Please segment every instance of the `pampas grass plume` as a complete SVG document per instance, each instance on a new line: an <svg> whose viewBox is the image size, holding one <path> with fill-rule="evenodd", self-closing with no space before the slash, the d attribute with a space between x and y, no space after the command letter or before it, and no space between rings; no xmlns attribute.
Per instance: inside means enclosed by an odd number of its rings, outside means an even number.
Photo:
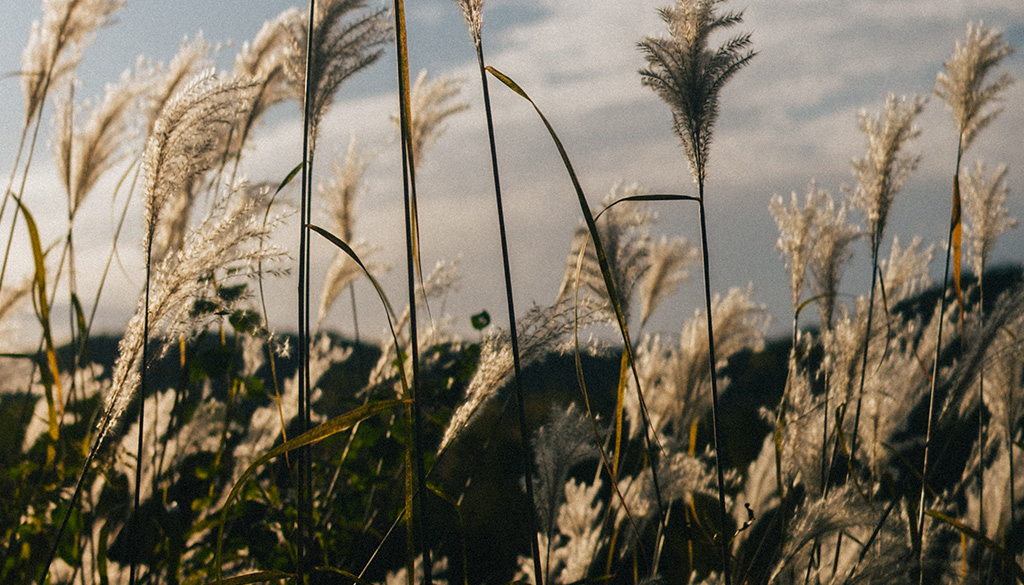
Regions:
<svg viewBox="0 0 1024 585"><path fill-rule="evenodd" d="M1013 50L999 32L986 27L983 23L968 23L964 40L957 41L952 59L945 62L945 71L938 74L934 91L952 112L960 134L960 149L966 151L980 131L991 123L1003 110L999 107L989 107L998 96L1014 82L1010 73L1003 73L987 84L986 79L1004 58L1012 54Z"/></svg>

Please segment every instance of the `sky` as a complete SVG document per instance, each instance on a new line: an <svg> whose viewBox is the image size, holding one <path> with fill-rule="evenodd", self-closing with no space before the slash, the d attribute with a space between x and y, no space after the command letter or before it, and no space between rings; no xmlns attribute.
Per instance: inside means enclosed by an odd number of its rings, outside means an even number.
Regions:
<svg viewBox="0 0 1024 585"><path fill-rule="evenodd" d="M930 96L939 71L970 20L1001 30L1018 51L1024 51L1024 4L1018 0L849 0L730 0L723 8L744 11L744 22L731 32L750 31L757 56L724 87L711 149L706 189L712 290L723 294L731 287L753 285L753 297L773 315L772 334L786 334L791 322L789 276L774 244L779 234L767 207L772 194L804 193L810 180L842 200L853 181L850 160L861 157L866 145L857 125L858 111L879 112L888 94ZM650 192L696 194L667 106L638 80L644 60L636 45L644 37L668 34L656 11L667 0L488 0L484 6L484 47L489 64L509 75L528 91L560 135L592 206L597 206L615 184L637 184ZM427 152L419 177L424 266L459 260L460 285L435 312L451 313L454 332L473 340L468 316L487 309L498 326L506 326L502 273L484 115L473 47L459 8L450 0L418 0L407 3L411 70L465 79L462 94L470 109L450 119L445 135ZM529 104L493 80L490 84L518 313L553 301L562 278L570 242L581 216L571 184L547 132ZM357 204L355 235L380 249L373 258L395 268L379 277L394 304L404 304L404 238L400 151L391 115L397 112L394 47L377 64L346 82L323 123L315 175L326 179L332 158L343 157L353 135L370 156L366 191ZM172 59L182 38L201 34L220 45L217 62L226 69L240 46L292 2L281 0L128 0L113 26L100 31L84 54L75 99L95 97L140 55L161 63ZM922 134L908 148L923 157L892 208L883 254L894 235L906 244L914 235L941 246L946 237L956 140L952 117L940 100L932 97L917 122ZM0 41L0 99L7 113L0 122L0 169L12 166L24 104L16 73L32 20L41 18L40 4L25 0L0 0L9 28ZM1024 218L1024 155L1024 81L1003 93L1004 114L971 146L963 162L1009 165L1010 215ZM77 220L78 286L84 299L94 297L124 194L113 195L122 166L110 173L86 202ZM133 203L97 316L97 329L119 333L136 307L143 282L141 209ZM295 103L278 105L259 128L254 149L244 158L243 171L253 181L280 181L300 159L302 123ZM24 199L37 218L44 242L58 239L65 230L65 205L50 156L51 122L45 122ZM692 266L692 279L651 318L645 331L678 334L683 321L704 305L698 266ZM659 217L653 232L700 242L696 208L691 203L652 204ZM295 329L296 285L293 278L268 284L270 327L283 331ZM385 327L379 302L365 280L356 287L362 336L379 339ZM842 283L843 294L866 293L870 274L867 244L860 241ZM1018 228L999 239L992 262L1024 263L1024 233ZM333 249L326 242L313 241L314 304ZM29 307L2 332L8 340L36 336ZM351 334L352 318L347 301L337 302L327 326ZM31 270L20 226L9 271L21 275ZM293 220L282 227L277 240L297 256L298 228ZM1002 69L1024 79L1024 53L1005 59ZM931 267L935 280L942 278L938 258Z"/></svg>

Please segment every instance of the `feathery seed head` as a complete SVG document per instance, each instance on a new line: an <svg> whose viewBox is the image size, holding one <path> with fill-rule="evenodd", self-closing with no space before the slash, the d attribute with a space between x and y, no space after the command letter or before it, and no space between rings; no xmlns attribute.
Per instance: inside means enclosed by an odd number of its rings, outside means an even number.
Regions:
<svg viewBox="0 0 1024 585"><path fill-rule="evenodd" d="M151 133L157 120L170 100L181 91L184 85L202 72L212 68L213 64L208 55L214 46L204 39L201 31L190 41L186 36L180 44L179 50L166 67L157 66L151 73L155 78L150 89L150 97L148 107L148 128Z"/></svg>
<svg viewBox="0 0 1024 585"><path fill-rule="evenodd" d="M663 235L660 240L651 244L647 257L648 267L645 272L641 294L641 325L645 324L653 312L662 301L675 293L679 284L689 279L687 267L697 261L698 255L695 245L683 238L669 239Z"/></svg>
<svg viewBox="0 0 1024 585"><path fill-rule="evenodd" d="M850 202L865 214L873 250L879 246L887 221L887 217L893 201L901 189L907 177L917 166L921 157L901 151L907 142L917 137L920 133L914 122L917 115L923 110L925 101L916 95L913 99L899 98L891 93L887 98L883 111L875 116L862 111L859 116L859 125L867 141L867 151L863 158L852 162L857 184Z"/></svg>
<svg viewBox="0 0 1024 585"><path fill-rule="evenodd" d="M505 332L496 332L488 335L481 345L479 364L467 387L464 402L457 407L451 418L441 441L439 452L444 450L472 420L485 404L497 395L498 390L507 383L513 371L513 359L509 333ZM547 307L535 306L517 320L517 327L521 365L525 367L550 353L566 351L571 345L571 336L575 329L573 302L565 300ZM578 309L580 328L598 321L598 309L589 303L584 301Z"/></svg>
<svg viewBox="0 0 1024 585"><path fill-rule="evenodd" d="M796 192L791 193L787 209L782 197L776 194L771 199L769 209L777 224L780 234L775 246L785 258L787 264L790 269L792 304L795 313L799 306L807 267L814 250L817 234L815 219L827 193L817 188L813 180L809 185L802 210Z"/></svg>
<svg viewBox="0 0 1024 585"><path fill-rule="evenodd" d="M425 150L436 141L445 130L443 123L450 116L468 109L468 103L459 99L463 81L457 78L441 77L428 82L426 70L422 70L418 75L411 88L410 103L411 121L410 119L411 134L410 138L414 160L417 166L421 164ZM392 120L398 125L398 118L393 115Z"/></svg>
<svg viewBox="0 0 1024 585"><path fill-rule="evenodd" d="M963 210L968 241L968 259L976 275L981 275L998 236L1017 225L1017 221L1010 216L1006 203L1009 189L1006 183L1007 167L1001 164L990 177L986 178L984 166L979 160L971 173L964 176L962 193L963 197Z"/></svg>
<svg viewBox="0 0 1024 585"><path fill-rule="evenodd" d="M288 40L285 27L288 23L301 17L301 13L294 7L286 10L273 19L264 23L252 41L244 43L234 62L234 69L239 74L257 77L282 68L288 45Z"/></svg>
<svg viewBox="0 0 1024 585"><path fill-rule="evenodd" d="M318 194L321 200L329 202L330 208L330 215L338 237L348 243L354 236L354 216L353 211L356 198L366 188L362 181L368 162L361 152L356 137L351 137L343 166L337 159L332 164L332 180L318 185Z"/></svg>
<svg viewBox="0 0 1024 585"><path fill-rule="evenodd" d="M181 244L194 194L193 188L201 176L223 151L233 123L250 109L256 86L252 80L243 78L220 80L211 69L196 76L169 101L156 120L143 157L145 206L144 222L147 227L147 247L153 245L153 258L158 261Z"/></svg>
<svg viewBox="0 0 1024 585"><path fill-rule="evenodd" d="M455 0L461 9L474 42L478 45L481 43L482 23L482 10L483 0Z"/></svg>
<svg viewBox="0 0 1024 585"><path fill-rule="evenodd" d="M22 86L26 101L26 122L36 114L49 87L75 69L80 59L82 48L91 42L96 30L110 24L114 13L124 6L124 0L43 0L43 22L33 21L28 43L22 53Z"/></svg>
<svg viewBox="0 0 1024 585"><path fill-rule="evenodd" d="M284 25L299 16L299 10L292 8L280 14L277 18L266 22L251 43L246 42L234 61L234 70L237 75L251 77L259 81L260 86L248 116L232 143L232 154L238 157L249 135L250 131L260 117L273 106L292 97L293 89L285 70L285 64L288 54L289 40L285 32Z"/></svg>
<svg viewBox="0 0 1024 585"><path fill-rule="evenodd" d="M385 17L386 11L382 9L356 13L365 6L365 0L324 0L316 4L313 18L312 49L309 85L311 101L310 136L311 149L315 144L319 125L341 84L353 74L371 65L383 54L383 45L390 37L390 25ZM290 12L281 24L289 41L285 69L293 88L293 94L301 104L305 97L307 36L307 14Z"/></svg>
<svg viewBox="0 0 1024 585"><path fill-rule="evenodd" d="M677 346L668 346L658 337L648 337L636 348L637 367L649 413L652 430L662 435L681 440L685 437L693 420L697 419L710 407L711 397L707 389L712 373L725 366L732 355L746 348L759 349L763 343L769 320L765 307L750 300L752 286L745 289L732 288L724 298L717 294L712 300L712 314L715 325L715 346L717 363L713 371L709 363L707 321L702 311L695 311L694 316L684 324ZM634 387L624 395L624 409L630 422L630 437L635 437L642 425L641 406ZM724 388L725 381L720 381L720 391ZM630 387L635 385L631 378Z"/></svg>
<svg viewBox="0 0 1024 585"><path fill-rule="evenodd" d="M563 489L569 476L570 469L577 464L598 456L598 452L594 444L594 434L586 415L577 409L574 402L565 408L553 403L550 412L551 419L549 423L536 430L533 442L537 472L534 478L534 490L537 501L538 526L541 531L548 532L552 529L564 495Z"/></svg>
<svg viewBox="0 0 1024 585"><path fill-rule="evenodd" d="M725 0L678 0L674 6L661 9L659 13L668 26L670 38L647 37L638 44L648 63L648 67L640 71L642 84L653 89L672 109L675 132L680 138L689 161L693 178L699 185L703 185L712 131L718 115L718 95L722 87L736 72L747 64L756 53L749 49L751 42L749 33L733 37L715 50L708 47L709 35L717 30L731 27L742 22L742 12L719 14L715 13L715 5Z"/></svg>
<svg viewBox="0 0 1024 585"><path fill-rule="evenodd" d="M651 266L650 259L652 239L647 227L654 222L655 216L644 202L628 202L610 207L616 200L637 195L644 191L636 184L624 188L621 184L615 184L602 202L602 207L606 209L596 220L597 228L612 275L612 279L627 321L631 312L631 302L634 291ZM581 223L574 236L567 260L566 271L557 298L561 300L574 297L577 265L582 247L587 246L580 275L580 286L605 303L609 313L613 315L606 285L589 231L585 223Z"/></svg>
<svg viewBox="0 0 1024 585"><path fill-rule="evenodd" d="M928 269L933 258L935 250L934 246L929 246L922 249L922 239L915 235L907 249L902 248L898 238L894 237L890 251L890 255L888 261L881 261L879 267L885 285L886 297L886 303L891 306L919 294L931 284ZM882 299L877 298L876 302L882 303Z"/></svg>
<svg viewBox="0 0 1024 585"><path fill-rule="evenodd" d="M318 184L318 194L321 200L329 202L330 207L329 212L333 225L335 235L345 242L353 245L361 260L366 262L366 257L375 250L364 242L353 242L354 234L354 216L353 209L356 197L365 187L361 182L368 162L362 157L356 139L352 137L343 166L336 159L332 164L333 177L330 182ZM318 326L322 323L328 312L342 290L361 274L361 270L354 260L339 249L328 269L321 295L318 317ZM379 264L367 265L370 270L375 272L387 268Z"/></svg>
<svg viewBox="0 0 1024 585"><path fill-rule="evenodd" d="M72 214L80 206L101 175L120 160L123 146L136 136L133 115L137 112L139 96L145 92L145 81L125 70L117 84L107 85L101 102L93 108L87 103L81 108L86 115L84 124L76 124L72 118L82 116L73 114L74 109L70 102L66 108L59 108L56 120L57 134L55 159L67 193L71 198Z"/></svg>
<svg viewBox="0 0 1024 585"><path fill-rule="evenodd" d="M967 24L966 35L962 42L957 40L952 58L945 62L945 71L938 73L934 93L943 100L952 112L960 135L961 149L965 151L980 131L995 119L1002 112L1001 108L987 108L990 103L998 99L1000 94L1014 82L1012 76L1005 72L986 85L986 79L1002 60L1013 52L1012 46L1004 40L1001 33L986 27L982 22Z"/></svg>
<svg viewBox="0 0 1024 585"><path fill-rule="evenodd" d="M278 221L264 222L264 215L269 196L269 188L253 189L244 184L230 197L222 197L216 203L210 217L185 237L185 244L153 267L148 310L151 336L163 336L164 340L176 339L182 335L190 337L207 324L192 314L194 302L208 292L212 275L219 274L218 281L222 283L232 279L242 279L254 275L260 261L271 263L283 259L283 253L275 247L264 242ZM106 399L98 442L114 426L137 390L140 379L146 312L144 293L120 343L112 379L112 388ZM264 266L264 273L275 273Z"/></svg>
<svg viewBox="0 0 1024 585"><path fill-rule="evenodd" d="M817 300L822 329L830 330L843 266L853 257L849 246L861 233L860 228L847 221L847 207L845 203L836 208L833 198L828 192L822 192L819 209L814 215L816 240L811 252L809 261L812 280L812 291Z"/></svg>

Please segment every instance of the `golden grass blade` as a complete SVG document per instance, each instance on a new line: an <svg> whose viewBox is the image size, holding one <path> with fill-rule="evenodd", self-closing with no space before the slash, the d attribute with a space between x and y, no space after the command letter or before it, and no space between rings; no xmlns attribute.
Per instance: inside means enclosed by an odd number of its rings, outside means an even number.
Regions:
<svg viewBox="0 0 1024 585"><path fill-rule="evenodd" d="M419 447L421 434L420 427L418 345L414 275L422 290L423 284L416 190L414 150L412 144L410 90L407 34L403 0L394 0L399 88L401 138L403 155L403 178L405 199L406 227L408 263L410 267L409 284L410 329L413 390L412 401L408 408L410 427L406 450L406 505L410 512L407 516L407 564L409 585L413 585L414 565L414 534L417 516L422 524L422 510L418 510L412 506L415 494L422 496L426 489L423 451ZM428 585L432 583L430 552L424 540L422 548L424 583ZM412 491L412 463L416 465L417 491ZM430 310L424 293L424 304L429 318ZM421 526L421 532L427 530Z"/></svg>
<svg viewBox="0 0 1024 585"><path fill-rule="evenodd" d="M961 339L964 333L965 308L964 297L961 284L962 225L961 204L961 197L958 174L953 179L951 226L951 241L953 257L954 286L957 297L959 312L959 322Z"/></svg>
<svg viewBox="0 0 1024 585"><path fill-rule="evenodd" d="M23 214L30 241L34 266L34 291L33 300L36 310L37 318L43 330L47 363L52 382L43 377L46 398L48 405L48 424L50 437L55 441L59 438L58 408L62 411L63 400L59 369L50 324L50 314L47 296L45 257L42 247L37 226L32 215L21 199L12 193L12 197ZM52 393L55 387L57 396Z"/></svg>
<svg viewBox="0 0 1024 585"><path fill-rule="evenodd" d="M219 521L215 557L215 582L221 585L229 582L221 578L223 534L229 508L248 478L260 467L280 455L298 448L313 444L349 428L357 423L406 403L405 400L394 399L365 404L330 420L266 452L249 465L233 486L221 511L221 516Z"/></svg>
<svg viewBox="0 0 1024 585"><path fill-rule="evenodd" d="M396 22L396 41L398 52L399 91L400 105L400 126L403 148L407 158L408 171L408 199L410 220L410 245L414 263L417 281L422 288L424 280L421 259L420 232L418 222L418 207L416 189L414 151L412 147L412 124L407 34L403 0L395 0ZM423 298L429 316L430 312L426 297Z"/></svg>

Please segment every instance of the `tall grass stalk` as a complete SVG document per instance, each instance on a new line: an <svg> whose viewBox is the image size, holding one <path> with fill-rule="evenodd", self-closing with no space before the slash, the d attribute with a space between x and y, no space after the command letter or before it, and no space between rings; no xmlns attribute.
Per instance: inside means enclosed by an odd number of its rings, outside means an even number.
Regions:
<svg viewBox="0 0 1024 585"><path fill-rule="evenodd" d="M314 67L316 0L310 0L308 9L305 51L305 68L303 78L303 126L300 181L300 205L297 309L298 319L297 359L298 363L298 413L300 434L307 433L309 425L311 383L309 379L309 348L311 342L309 328L309 309L310 293L309 282L310 254L309 225L311 221L311 193L313 146L315 140L314 95L317 80L313 78ZM300 585L306 583L306 548L308 544L308 532L312 517L311 459L308 444L299 449L297 460L297 510L296 569Z"/></svg>
<svg viewBox="0 0 1024 585"><path fill-rule="evenodd" d="M418 542L421 549L424 585L432 585L432 567L430 549L425 537L429 532L424 523L423 501L427 493L426 485L425 454L422 438L421 389L416 293L417 276L421 275L418 219L415 172L416 167L411 124L410 86L404 4L403 0L394 0L396 51L400 106L400 121L405 221L407 278L410 319L410 355L412 374L409 410L410 428L406 450L407 563L408 578L411 585L415 575L413 558L415 542ZM400 357L399 368L405 367Z"/></svg>
<svg viewBox="0 0 1024 585"><path fill-rule="evenodd" d="M952 254L954 263L954 287L960 307L962 328L964 308L960 282L961 258L961 211L960 170L962 157L980 131L989 125L1000 113L1002 108L989 106L1014 81L1007 72L988 83L986 79L1007 55L1012 54L1012 47L1004 41L1001 34L980 24L968 23L965 41L957 41L952 58L945 63L945 71L938 73L935 92L947 105L952 112L958 135L956 158L953 180L951 212L939 315L941 320L945 313L946 294ZM926 483L928 479L934 402L942 342L942 323L940 319L929 396L928 421L926 431L918 514L918 532L922 537L920 579L924 583L923 553L924 505ZM980 393L984 383L983 378L979 385L979 437L981 432L981 412L984 408L984 398ZM978 448L985 448L982 441Z"/></svg>
<svg viewBox="0 0 1024 585"><path fill-rule="evenodd" d="M756 53L750 49L751 41L749 33L733 37L716 49L709 49L708 41L711 34L721 29L729 28L742 22L742 12L716 13L715 6L722 0L678 0L674 6L663 8L659 12L669 29L670 39L647 37L640 44L649 67L640 71L642 84L651 88L670 106L673 114L673 127L686 153L692 177L697 184L702 259L708 339L708 356L711 374L713 437L719 493L719 528L717 536L721 554L723 579L726 585L731 584L730 557L730 537L726 533L728 515L726 510L725 481L720 449L724 442L720 420L715 353L705 195L706 167L713 127L718 117L718 92L732 76L750 62Z"/></svg>
<svg viewBox="0 0 1024 585"><path fill-rule="evenodd" d="M488 136L488 140L502 258L502 264L513 366L513 384L516 400L518 429L527 497L530 507L526 520L529 533L536 585L543 585L545 572L541 565L541 556L536 513L537 503L534 491L533 470L534 453L529 438L525 413L525 399L522 384L522 369L510 266L510 260L501 191L501 184L496 149L495 134L486 68L482 45L482 0L456 0L463 12L475 48L481 85Z"/></svg>

